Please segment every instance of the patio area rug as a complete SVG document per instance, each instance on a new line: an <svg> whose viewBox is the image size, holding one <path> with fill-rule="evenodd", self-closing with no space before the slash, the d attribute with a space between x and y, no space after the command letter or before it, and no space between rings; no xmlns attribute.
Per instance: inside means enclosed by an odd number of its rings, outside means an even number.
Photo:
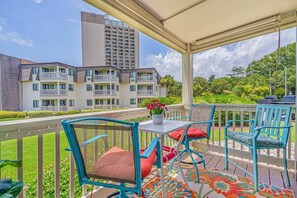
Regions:
<svg viewBox="0 0 297 198"><path fill-rule="evenodd" d="M204 169L203 168L199 169L200 177L200 183L195 183L196 179L196 174L193 166L189 165L184 165L184 169L187 180L191 189L187 189L185 184L182 181L181 176L178 172L176 166L171 174L167 174L166 180L166 198L175 198L179 197L192 198L217 198L224 197L235 198L237 197L242 198L267 197L271 198L275 197L280 198L294 198L294 193L290 190L285 189L263 183L259 183L259 191L255 192L253 189L253 181L249 178L231 175L210 168ZM143 187L145 197L161 197L161 182L159 177L156 177Z"/></svg>

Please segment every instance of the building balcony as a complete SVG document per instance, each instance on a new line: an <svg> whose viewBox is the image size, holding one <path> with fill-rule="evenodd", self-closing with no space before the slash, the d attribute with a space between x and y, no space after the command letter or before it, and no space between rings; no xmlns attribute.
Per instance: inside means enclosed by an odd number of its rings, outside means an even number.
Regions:
<svg viewBox="0 0 297 198"><path fill-rule="evenodd" d="M111 82L109 81L115 82L116 80L116 76L114 75L106 74L103 74L99 75L94 75L94 82Z"/></svg>
<svg viewBox="0 0 297 198"><path fill-rule="evenodd" d="M140 96L155 96L156 92L152 90L137 90L137 95Z"/></svg>
<svg viewBox="0 0 297 198"><path fill-rule="evenodd" d="M96 105L95 104L94 109L110 109L117 108L117 105L105 104L101 104L103 105Z"/></svg>
<svg viewBox="0 0 297 198"><path fill-rule="evenodd" d="M66 81L68 80L67 75L66 73L56 72L41 72L40 75L40 80L61 80Z"/></svg>
<svg viewBox="0 0 297 198"><path fill-rule="evenodd" d="M157 79L153 76L138 76L137 78L137 82L155 82L156 80Z"/></svg>
<svg viewBox="0 0 297 198"><path fill-rule="evenodd" d="M95 98L97 95L98 97L101 96L115 96L116 95L116 91L115 90L111 90L105 89L107 90L94 90L94 94Z"/></svg>
<svg viewBox="0 0 297 198"><path fill-rule="evenodd" d="M41 89L40 92L40 96L66 96L68 95L68 91L65 89Z"/></svg>
<svg viewBox="0 0 297 198"><path fill-rule="evenodd" d="M69 110L69 107L65 106L42 106L41 105L40 110L51 111L65 111Z"/></svg>
<svg viewBox="0 0 297 198"><path fill-rule="evenodd" d="M32 150L37 149L38 156L32 161L32 165L40 168L30 169L21 166L16 173L16 178L24 178L27 186L27 190L20 193L23 198L30 188L34 188L38 189L36 197L41 197L48 190L42 187L45 180L45 173L50 174L51 178L55 178L55 182L53 194L59 197L63 184L67 183L69 191L65 196L70 197L75 197L75 181L78 177L75 173L75 164L70 152L65 151L65 145L69 145L61 128L61 120L66 119L78 119L84 117L100 117L113 118L119 120L139 120L144 121L149 120L147 111L143 108L140 108L108 112L107 111L90 113L32 119L17 120L4 122L0 122L0 134L2 134L1 147L2 156L8 156L12 153L24 160L29 167L31 164ZM206 150L203 154L208 168L213 168L224 174L230 174L245 177L250 177L241 170L230 164L229 170L224 170L224 128L226 120L237 117L240 119L250 119L256 110L256 105L226 105L217 104L215 121L210 136L209 143L201 141L194 142L193 148ZM297 193L297 184L294 170L294 166L296 162L295 155L295 131L291 130L292 135L289 136L287 150L289 175L291 179L291 187L285 186L284 178L282 170L282 150L276 150L273 152L267 152L267 150L262 150L259 154L259 181L277 186L283 188L287 188ZM235 162L246 168L246 170L252 170L253 164L250 151L244 147L238 146L237 143L230 142L229 147L232 158L236 157ZM132 141L127 141L127 136L120 136L108 135L106 141L109 149L113 146L112 141L116 142L117 145L121 145L125 148L129 148ZM165 116L169 117L173 115L182 117L188 114L187 108L182 105L169 105ZM98 144L98 151L94 147L88 147L88 152L83 152L82 155L91 159L96 159L99 150L103 149L102 144ZM140 140L144 148L148 147L154 136L144 134ZM50 106L42 106L41 110L61 110L66 107ZM101 188L94 191L93 197L102 197L102 195L107 189ZM115 105L102 104L93 106L99 109L106 109L115 108ZM167 146L173 146L176 142L165 135L165 142ZM251 127L250 124L244 125L234 124L233 128L238 129ZM55 157L45 158L49 153L56 153ZM54 142L44 143L48 138L52 138ZM36 183L28 182L32 178L36 179ZM154 179L156 171L152 171L151 176ZM10 146L12 141L15 142L16 146ZM168 162L163 167L168 167L171 161ZM87 191L83 191L82 196L87 195ZM200 184L195 183L193 186L199 187ZM50 165L51 171L45 165ZM144 182L143 187L150 180ZM292 113L296 113L294 108ZM226 112L231 116L226 116ZM294 127L296 123L292 121ZM23 145L25 141L27 146ZM165 180L165 183L169 181Z"/></svg>

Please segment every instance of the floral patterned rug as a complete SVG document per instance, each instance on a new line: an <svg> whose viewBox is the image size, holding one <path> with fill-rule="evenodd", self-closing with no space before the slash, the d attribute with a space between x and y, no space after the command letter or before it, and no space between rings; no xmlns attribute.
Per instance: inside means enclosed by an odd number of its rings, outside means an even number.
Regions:
<svg viewBox="0 0 297 198"><path fill-rule="evenodd" d="M280 198L294 198L294 193L290 190L285 189L263 183L259 183L259 191L255 192L253 189L253 182L251 179L244 177L230 175L210 168L204 169L199 169L200 177L200 183L195 183L196 179L196 174L194 168L187 164L184 168L186 178L189 183L191 189L187 189L185 184L182 181L181 176L176 172L178 172L176 167L173 172L167 175L166 182L166 198L174 198L181 197L190 198L194 197L201 198L218 198L222 197L237 198L235 197L243 198L266 197L271 198L275 197ZM145 197L161 197L161 182L159 176L144 186L144 191Z"/></svg>

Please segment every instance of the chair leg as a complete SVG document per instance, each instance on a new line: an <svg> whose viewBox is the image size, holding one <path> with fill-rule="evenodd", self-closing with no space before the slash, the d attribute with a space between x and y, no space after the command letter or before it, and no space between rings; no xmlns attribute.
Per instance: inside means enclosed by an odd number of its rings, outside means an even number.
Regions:
<svg viewBox="0 0 297 198"><path fill-rule="evenodd" d="M225 139L225 169L228 170L229 169L228 154L228 141L226 136Z"/></svg>
<svg viewBox="0 0 297 198"><path fill-rule="evenodd" d="M177 161L177 157L178 156L174 157L175 158L171 161L170 166L169 172L171 173L173 168L174 163ZM182 160L182 156L183 154L186 150L185 149L180 152L179 153L179 154Z"/></svg>
<svg viewBox="0 0 297 198"><path fill-rule="evenodd" d="M257 191L258 191L258 166L257 162L258 160L257 149L253 148L252 151L253 165L253 169L254 173L253 171L254 183L254 190Z"/></svg>
<svg viewBox="0 0 297 198"><path fill-rule="evenodd" d="M197 178L197 182L200 183L200 179L199 172L197 165L195 162L195 159L194 159L190 150L186 151L188 152L192 161L195 168L195 170Z"/></svg>
<svg viewBox="0 0 297 198"><path fill-rule="evenodd" d="M285 175L287 184L289 186L291 186L290 180L287 168L287 161L286 148L284 148L283 151L283 156L284 170Z"/></svg>

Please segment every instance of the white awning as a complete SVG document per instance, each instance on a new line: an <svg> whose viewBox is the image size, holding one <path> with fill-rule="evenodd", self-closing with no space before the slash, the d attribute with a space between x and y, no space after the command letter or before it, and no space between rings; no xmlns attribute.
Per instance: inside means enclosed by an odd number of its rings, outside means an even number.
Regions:
<svg viewBox="0 0 297 198"><path fill-rule="evenodd" d="M279 26L282 29L293 27L297 25L296 11L297 9L297 0L84 0L87 2L107 13L132 26L142 32L164 44L182 53L188 51L193 53L239 41L265 34L277 31Z"/></svg>

